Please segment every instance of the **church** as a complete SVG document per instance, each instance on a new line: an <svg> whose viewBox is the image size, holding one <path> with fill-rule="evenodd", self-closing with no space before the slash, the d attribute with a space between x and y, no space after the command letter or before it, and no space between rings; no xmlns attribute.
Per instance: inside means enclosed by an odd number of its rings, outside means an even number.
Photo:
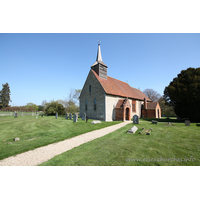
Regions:
<svg viewBox="0 0 200 200"><path fill-rule="evenodd" d="M103 62L101 53L100 44L98 44L98 48L96 62L92 65L80 95L80 108L79 112L81 118L84 112L90 119L96 119L106 121L121 121L130 120L134 115L138 115L140 119L140 117L152 117L161 118L161 109L158 102L153 102L142 92L138 89L132 87L127 83L111 77L107 75L108 66Z"/></svg>

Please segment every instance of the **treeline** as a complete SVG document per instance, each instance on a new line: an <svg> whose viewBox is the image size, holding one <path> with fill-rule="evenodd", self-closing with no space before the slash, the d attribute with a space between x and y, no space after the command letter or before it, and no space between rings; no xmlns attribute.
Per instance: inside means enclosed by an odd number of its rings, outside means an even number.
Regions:
<svg viewBox="0 0 200 200"><path fill-rule="evenodd" d="M41 109L34 110L36 109L32 107L19 106L9 107L11 106L0 109L0 111L6 111L11 112L18 111L22 112L20 111L26 112L41 111L43 110Z"/></svg>

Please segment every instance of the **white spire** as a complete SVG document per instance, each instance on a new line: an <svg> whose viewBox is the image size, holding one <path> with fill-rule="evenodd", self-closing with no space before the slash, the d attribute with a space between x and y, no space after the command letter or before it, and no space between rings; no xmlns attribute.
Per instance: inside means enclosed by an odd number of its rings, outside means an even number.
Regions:
<svg viewBox="0 0 200 200"><path fill-rule="evenodd" d="M97 56L96 60L97 62L102 61L101 51L100 46L100 44L98 44L98 49Z"/></svg>
<svg viewBox="0 0 200 200"><path fill-rule="evenodd" d="M100 63L106 67L107 67L103 61L102 60L102 55L101 55L100 42L102 41L98 40L99 44L98 45L97 57L95 62L91 67L99 63Z"/></svg>

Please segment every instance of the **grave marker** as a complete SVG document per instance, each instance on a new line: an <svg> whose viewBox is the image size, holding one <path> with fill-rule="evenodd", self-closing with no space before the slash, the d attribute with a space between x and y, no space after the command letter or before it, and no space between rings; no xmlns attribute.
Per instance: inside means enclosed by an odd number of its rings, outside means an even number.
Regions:
<svg viewBox="0 0 200 200"><path fill-rule="evenodd" d="M86 121L85 120L86 118L86 113L83 113L82 116L82 120Z"/></svg>
<svg viewBox="0 0 200 200"><path fill-rule="evenodd" d="M190 120L185 120L185 126L190 126Z"/></svg>
<svg viewBox="0 0 200 200"><path fill-rule="evenodd" d="M77 115L78 114L74 114L73 122L77 122L77 117L78 119Z"/></svg>
<svg viewBox="0 0 200 200"><path fill-rule="evenodd" d="M134 115L133 118L133 124L139 124L139 119L138 115Z"/></svg>
<svg viewBox="0 0 200 200"><path fill-rule="evenodd" d="M72 114L70 112L69 117L71 121L72 118Z"/></svg>
<svg viewBox="0 0 200 200"><path fill-rule="evenodd" d="M66 112L65 117L65 119L68 119L68 114Z"/></svg>

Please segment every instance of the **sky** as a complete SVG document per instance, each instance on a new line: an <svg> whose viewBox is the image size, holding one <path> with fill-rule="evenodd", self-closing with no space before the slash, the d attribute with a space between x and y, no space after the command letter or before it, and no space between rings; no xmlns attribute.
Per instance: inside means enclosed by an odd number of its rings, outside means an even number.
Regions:
<svg viewBox="0 0 200 200"><path fill-rule="evenodd" d="M67 99L71 89L82 89L92 64L96 61L98 42L100 40L101 50L103 62L108 66L108 76L115 78L128 83L129 85L142 91L148 88L156 91L162 95L165 88L181 71L191 67L196 68L200 67L200 33L103 33L0 33L0 67L1 71L0 80L1 84L9 83L11 93L11 106L23 106L30 102L40 106L44 99L48 102L52 100Z"/></svg>

